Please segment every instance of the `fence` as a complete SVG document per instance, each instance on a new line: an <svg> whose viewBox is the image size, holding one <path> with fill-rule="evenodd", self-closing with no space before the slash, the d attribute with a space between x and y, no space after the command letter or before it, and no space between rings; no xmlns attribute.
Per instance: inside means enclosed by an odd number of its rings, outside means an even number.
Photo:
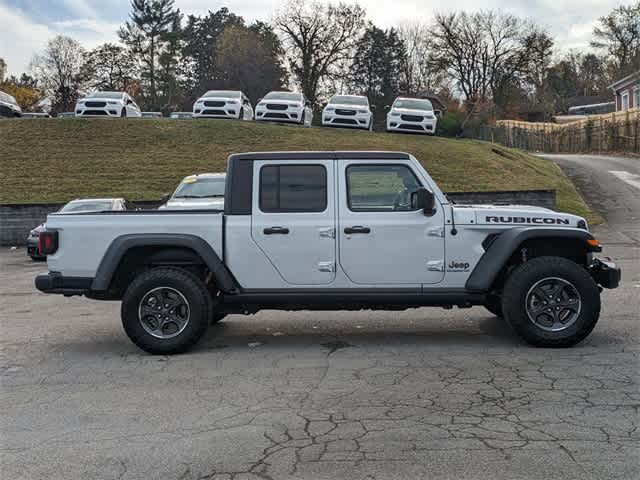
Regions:
<svg viewBox="0 0 640 480"><path fill-rule="evenodd" d="M616 152L640 153L640 107L622 112L600 115L595 115L573 122L565 124L523 122L512 120L502 120L493 125L465 129L465 136L471 137L502 144L506 146L532 151L538 151L550 153Z"/></svg>

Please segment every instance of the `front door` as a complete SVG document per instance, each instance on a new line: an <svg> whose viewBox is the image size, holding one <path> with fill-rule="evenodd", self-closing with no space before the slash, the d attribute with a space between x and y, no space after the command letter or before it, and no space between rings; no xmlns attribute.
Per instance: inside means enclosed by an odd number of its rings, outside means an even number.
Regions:
<svg viewBox="0 0 640 480"><path fill-rule="evenodd" d="M340 193L338 221L339 249L339 263L350 280L357 284L384 284L397 285L436 284L444 279L444 211L438 202L435 212L429 216L411 206L411 193L422 187L428 187L418 173L414 171L411 162L399 162L355 160L340 160L338 166L339 189Z"/></svg>
<svg viewBox="0 0 640 480"><path fill-rule="evenodd" d="M285 282L294 285L314 285L329 284L335 279L336 261L334 169L334 160L316 160L297 163L293 161L278 162L270 160L254 162L254 170L253 197L252 238L267 257Z"/></svg>

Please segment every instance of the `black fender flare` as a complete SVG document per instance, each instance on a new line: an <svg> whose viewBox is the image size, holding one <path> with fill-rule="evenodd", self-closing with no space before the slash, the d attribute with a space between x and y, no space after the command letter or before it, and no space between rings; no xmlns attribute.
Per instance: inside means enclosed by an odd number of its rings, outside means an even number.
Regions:
<svg viewBox="0 0 640 480"><path fill-rule="evenodd" d="M215 278L220 290L226 293L236 293L239 289L237 282L211 246L202 238L194 235L186 234L127 234L116 237L106 250L91 285L91 290L99 292L108 290L114 274L122 258L131 248L148 246L153 247L159 246L188 248L195 252L207 266Z"/></svg>
<svg viewBox="0 0 640 480"><path fill-rule="evenodd" d="M506 263L515 251L524 241L537 238L559 238L575 240L583 242L587 251L600 251L600 247L593 247L587 244L587 240L594 240L592 234L585 230L576 228L521 227L515 227L500 234L493 242L477 263L466 282L465 288L470 291L479 292L488 291Z"/></svg>

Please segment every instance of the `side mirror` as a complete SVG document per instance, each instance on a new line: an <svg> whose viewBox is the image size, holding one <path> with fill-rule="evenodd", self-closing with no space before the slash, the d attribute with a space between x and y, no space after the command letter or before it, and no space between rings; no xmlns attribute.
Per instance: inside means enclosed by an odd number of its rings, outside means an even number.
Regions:
<svg viewBox="0 0 640 480"><path fill-rule="evenodd" d="M369 106L370 110L376 110L377 106L374 104L373 104Z"/></svg>
<svg viewBox="0 0 640 480"><path fill-rule="evenodd" d="M133 102L130 98L129 100L127 100L126 104L129 105L133 104Z"/></svg>
<svg viewBox="0 0 640 480"><path fill-rule="evenodd" d="M160 200L161 202L161 204L165 204L171 197L171 194L167 193L166 193L162 195Z"/></svg>
<svg viewBox="0 0 640 480"><path fill-rule="evenodd" d="M390 105L386 105L385 104L384 109L390 109Z"/></svg>
<svg viewBox="0 0 640 480"><path fill-rule="evenodd" d="M423 210L424 215L429 216L433 215L435 212L435 197L432 192L424 188L420 188L411 194L411 201L412 207L416 210Z"/></svg>

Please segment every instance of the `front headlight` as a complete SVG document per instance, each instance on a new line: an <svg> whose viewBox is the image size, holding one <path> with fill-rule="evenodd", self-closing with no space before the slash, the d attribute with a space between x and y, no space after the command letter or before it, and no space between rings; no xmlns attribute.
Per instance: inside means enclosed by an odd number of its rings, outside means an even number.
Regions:
<svg viewBox="0 0 640 480"><path fill-rule="evenodd" d="M238 102L234 100L229 100L231 101L226 101L226 103L232 105L236 105Z"/></svg>
<svg viewBox="0 0 640 480"><path fill-rule="evenodd" d="M204 100L202 99L198 99L196 102L196 104L203 104L204 102Z"/></svg>
<svg viewBox="0 0 640 480"><path fill-rule="evenodd" d="M108 104L112 104L112 105L121 103L117 101L107 101Z"/></svg>
<svg viewBox="0 0 640 480"><path fill-rule="evenodd" d="M360 114L366 114L369 112L366 110L358 110L357 113Z"/></svg>
<svg viewBox="0 0 640 480"><path fill-rule="evenodd" d="M400 113L395 112L391 112L390 115L393 116L400 116Z"/></svg>
<svg viewBox="0 0 640 480"><path fill-rule="evenodd" d="M335 110L335 108L333 107L327 107L325 110L325 111L330 112L336 111Z"/></svg>

